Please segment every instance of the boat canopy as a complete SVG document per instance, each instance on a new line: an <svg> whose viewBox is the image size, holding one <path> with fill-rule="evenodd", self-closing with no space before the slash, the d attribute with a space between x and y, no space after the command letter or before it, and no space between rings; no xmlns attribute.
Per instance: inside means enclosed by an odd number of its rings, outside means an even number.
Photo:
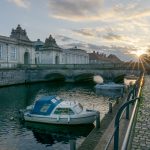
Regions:
<svg viewBox="0 0 150 150"><path fill-rule="evenodd" d="M53 96L46 96L44 97L43 97L35 102L35 104L33 110L32 109L31 114L46 115L50 115L54 108L62 101L59 97Z"/></svg>
<svg viewBox="0 0 150 150"><path fill-rule="evenodd" d="M98 84L94 87L96 88L101 89L118 89L125 88L125 85L123 84L109 83L105 84Z"/></svg>

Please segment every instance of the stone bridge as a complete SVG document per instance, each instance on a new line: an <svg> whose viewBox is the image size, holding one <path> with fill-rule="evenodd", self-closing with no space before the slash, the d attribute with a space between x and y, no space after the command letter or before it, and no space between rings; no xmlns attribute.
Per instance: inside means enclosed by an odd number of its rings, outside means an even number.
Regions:
<svg viewBox="0 0 150 150"><path fill-rule="evenodd" d="M129 64L123 63L121 64L90 64L80 65L76 64L72 65L73 64L67 65L63 64L59 65L34 65L22 66L26 71L26 81L29 82L45 81L52 80L57 80L62 79L66 81L67 82L74 82L92 80L93 78L93 76L97 75L101 76L104 80L112 80L120 76L125 75L132 75L130 74L139 75L140 73L140 72L138 68L134 68L134 70Z"/></svg>

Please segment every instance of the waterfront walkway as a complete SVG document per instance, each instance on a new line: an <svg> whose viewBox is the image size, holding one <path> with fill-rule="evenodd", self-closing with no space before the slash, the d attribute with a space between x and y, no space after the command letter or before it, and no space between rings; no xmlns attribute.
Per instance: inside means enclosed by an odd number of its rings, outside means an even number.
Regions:
<svg viewBox="0 0 150 150"><path fill-rule="evenodd" d="M135 150L150 150L150 76L146 76L145 79L145 83L142 94L142 98L141 102L137 116L137 121L135 127L134 135L131 147L133 147L130 149Z"/></svg>
<svg viewBox="0 0 150 150"><path fill-rule="evenodd" d="M108 139L110 137L110 133L113 132L110 130L114 130L110 128L108 127L111 126L111 124L113 128L113 126L112 123L111 123L118 110L124 101L124 97L123 100L122 98L118 104L117 103L114 105L112 113L110 113L106 114L104 118L102 119L101 124L99 129L96 129L96 128L93 130L92 131L81 145L78 149L79 150L103 150L103 149L105 146L105 144L103 143L107 142L106 139L107 141L107 136L105 141L105 142L102 142L102 145L98 145L100 142L99 142L106 130L108 130L108 128L109 128L110 132L109 135ZM97 149L97 144L98 146L98 147Z"/></svg>

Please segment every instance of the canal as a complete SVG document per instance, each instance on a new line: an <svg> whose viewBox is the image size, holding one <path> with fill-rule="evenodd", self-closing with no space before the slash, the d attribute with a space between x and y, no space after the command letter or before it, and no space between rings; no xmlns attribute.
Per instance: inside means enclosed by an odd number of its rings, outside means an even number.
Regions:
<svg viewBox="0 0 150 150"><path fill-rule="evenodd" d="M107 98L95 95L94 84L82 84L60 83L35 83L37 84L25 85L19 85L7 87L0 88L0 150L28 150L32 149L41 150L70 150L70 144L71 140L76 140L77 147L82 143L85 138L91 131L94 127L94 125L82 126L76 126L70 127L54 125L50 125L27 123L23 123L19 120L18 115L18 110L23 109L27 106L31 104L36 100L43 96L48 95L57 95L65 100L78 101L84 106L90 109L95 109L99 111L102 119L108 111L108 103Z"/></svg>

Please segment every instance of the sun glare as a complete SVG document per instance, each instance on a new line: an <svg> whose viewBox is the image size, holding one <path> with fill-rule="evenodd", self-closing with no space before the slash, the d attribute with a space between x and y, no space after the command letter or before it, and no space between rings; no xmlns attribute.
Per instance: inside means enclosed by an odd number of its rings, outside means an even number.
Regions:
<svg viewBox="0 0 150 150"><path fill-rule="evenodd" d="M147 53L143 50L138 50L136 54L138 57L139 57L144 54Z"/></svg>
<svg viewBox="0 0 150 150"><path fill-rule="evenodd" d="M146 50L138 50L136 51L132 51L131 54L135 54L138 58L139 57L144 54L146 54Z"/></svg>

